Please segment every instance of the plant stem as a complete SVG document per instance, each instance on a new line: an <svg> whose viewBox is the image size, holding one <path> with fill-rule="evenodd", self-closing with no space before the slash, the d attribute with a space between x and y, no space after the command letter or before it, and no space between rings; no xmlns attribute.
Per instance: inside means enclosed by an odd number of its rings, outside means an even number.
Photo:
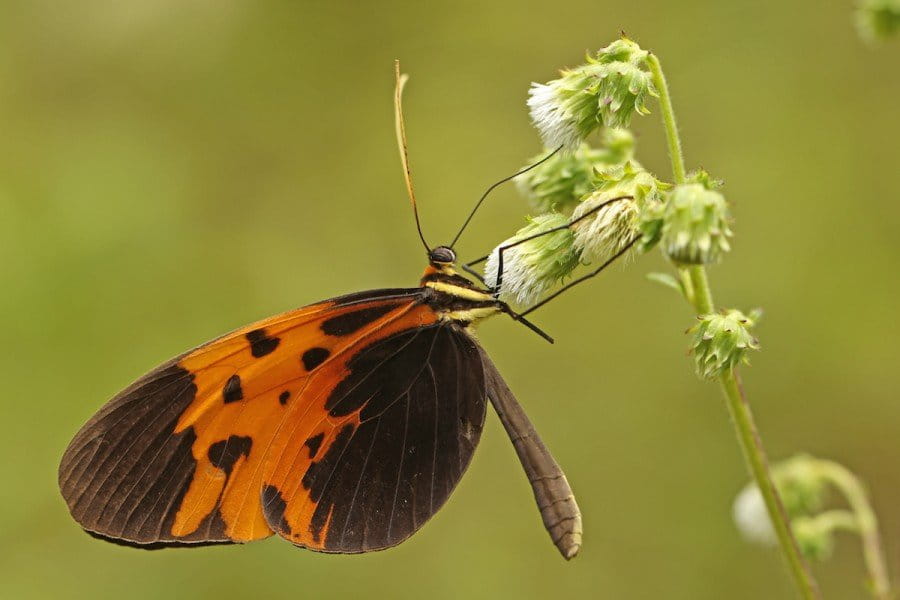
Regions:
<svg viewBox="0 0 900 600"><path fill-rule="evenodd" d="M662 112L662 116L665 128L669 154L672 165L674 180L676 184L684 183L686 179L686 173L680 138L678 132L674 109L666 80L659 60L654 53L650 53L647 58L647 63L650 69L656 89L659 95L659 101Z"/></svg>
<svg viewBox="0 0 900 600"><path fill-rule="evenodd" d="M709 284L705 268L701 265L692 265L688 267L688 273L692 284L693 294L693 303L698 315L704 315L712 313L715 307L712 298L711 290Z"/></svg>
<svg viewBox="0 0 900 600"><path fill-rule="evenodd" d="M764 500L782 551L801 596L806 600L819 600L820 594L817 585L800 551L789 525L786 513L770 474L765 452L750 409L734 371L729 369L719 378L746 461ZM651 52L646 60L660 98L659 99L675 184L686 183L685 164L672 101L659 59ZM713 312L715 307L705 267L700 264L686 267L692 289L692 303L699 316Z"/></svg>
<svg viewBox="0 0 900 600"><path fill-rule="evenodd" d="M833 532L838 530L842 530L854 533L859 534L859 523L855 514L851 511L840 509L822 512L809 519L819 528L828 532Z"/></svg>
<svg viewBox="0 0 900 600"><path fill-rule="evenodd" d="M762 495L780 546L802 597L808 600L820 598L818 588L800 552L799 547L790 528L787 514L771 477L764 449L749 406L745 398L737 376L733 370L728 370L719 379L748 465L755 482Z"/></svg>
<svg viewBox="0 0 900 600"><path fill-rule="evenodd" d="M876 517L863 486L856 476L840 464L826 460L817 460L817 468L823 476L842 492L856 517L858 532L862 541L864 558L871 581L873 597L879 600L889 600L891 596L890 584L884 559Z"/></svg>

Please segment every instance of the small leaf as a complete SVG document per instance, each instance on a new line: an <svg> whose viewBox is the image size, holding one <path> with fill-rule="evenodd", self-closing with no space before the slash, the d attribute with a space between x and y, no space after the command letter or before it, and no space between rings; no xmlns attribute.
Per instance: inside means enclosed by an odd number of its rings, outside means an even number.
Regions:
<svg viewBox="0 0 900 600"><path fill-rule="evenodd" d="M670 288L676 291L683 296L686 294L683 288L682 283L673 276L667 273L652 272L646 274L646 278L650 281L657 283Z"/></svg>

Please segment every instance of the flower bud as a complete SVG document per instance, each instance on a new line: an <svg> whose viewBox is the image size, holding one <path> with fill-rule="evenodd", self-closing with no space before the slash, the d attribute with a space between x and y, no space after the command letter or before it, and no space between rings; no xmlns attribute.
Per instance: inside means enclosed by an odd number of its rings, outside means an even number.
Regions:
<svg viewBox="0 0 900 600"><path fill-rule="evenodd" d="M574 233L568 227L537 237L503 251L503 268L501 284L501 297L514 300L523 305L531 304L577 266L579 262L578 254L574 247ZM499 249L510 244L536 234L568 224L569 218L559 213L552 212L529 218L529 223L510 238L501 243L489 256L485 268L485 283L491 287L496 287L499 268Z"/></svg>
<svg viewBox="0 0 900 600"><path fill-rule="evenodd" d="M643 214L641 230L648 234L655 232L661 242L663 250L670 259L679 264L707 264L717 261L721 255L730 250L729 238L733 235L728 225L729 213L724 196L700 181L677 185L667 196L660 223L660 211Z"/></svg>
<svg viewBox="0 0 900 600"><path fill-rule="evenodd" d="M647 96L657 96L650 73L643 68L648 53L631 41L622 37L598 52L594 58L588 57L586 64L571 70L561 71L561 77L544 84L532 84L527 102L532 120L539 131L546 147L554 148L560 145L572 150L598 127L628 127L633 113L644 114L650 113L645 104Z"/></svg>
<svg viewBox="0 0 900 600"><path fill-rule="evenodd" d="M613 200L629 194L623 190L612 188L608 190L602 190L594 193L578 205L573 214L573 219L577 219L601 205L606 204L591 215L573 225L575 236L574 245L586 262L605 262L626 247L637 234L638 214L637 203L632 199Z"/></svg>
<svg viewBox="0 0 900 600"><path fill-rule="evenodd" d="M659 194L667 186L641 167L636 161L629 160L596 172L597 190L578 205L573 213L573 220L582 217L603 204L608 203L593 214L574 224L576 249L581 253L583 260L590 262L608 260L629 244L639 233L639 223L640 207ZM632 198L609 202L624 195Z"/></svg>
<svg viewBox="0 0 900 600"><path fill-rule="evenodd" d="M783 504L788 515L793 516L817 512L821 509L825 502L826 484L817 463L817 459L805 454L799 454L773 465L771 469L773 479L781 495Z"/></svg>
<svg viewBox="0 0 900 600"><path fill-rule="evenodd" d="M516 177L517 187L522 195L529 199L534 209L540 213L552 211L565 212L569 210L584 196L594 188L594 169L599 166L606 166L610 153L604 149L595 149L583 143L571 154L559 153L553 156L538 166ZM529 162L537 162L542 157L536 157Z"/></svg>
<svg viewBox="0 0 900 600"><path fill-rule="evenodd" d="M864 0L858 7L856 15L857 26L861 36L868 41L884 41L900 33L900 0Z"/></svg>
<svg viewBox="0 0 900 600"><path fill-rule="evenodd" d="M791 527L801 553L808 559L817 560L825 560L831 556L834 546L834 529L825 517L830 515L825 514L814 517L802 516L795 518L791 521Z"/></svg>
<svg viewBox="0 0 900 600"><path fill-rule="evenodd" d="M707 379L713 379L740 364L749 362L747 355L748 351L759 349L759 344L750 331L754 324L740 311L732 309L718 313L704 315L698 318L700 322L688 331L693 334L691 354L693 354L698 375Z"/></svg>
<svg viewBox="0 0 900 600"><path fill-rule="evenodd" d="M751 483L744 487L735 499L732 508L733 519L742 537L749 542L767 546L774 546L777 542L777 537L768 514L763 497L758 487Z"/></svg>

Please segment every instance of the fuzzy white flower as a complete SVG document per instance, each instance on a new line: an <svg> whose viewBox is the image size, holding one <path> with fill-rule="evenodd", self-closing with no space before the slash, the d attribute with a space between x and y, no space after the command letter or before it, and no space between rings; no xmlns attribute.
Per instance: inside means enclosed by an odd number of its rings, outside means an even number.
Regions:
<svg viewBox="0 0 900 600"><path fill-rule="evenodd" d="M562 79L557 79L546 84L532 83L529 93L527 104L531 118L540 133L545 146L549 148L563 147L571 150L578 146L594 126L591 122L579 124L577 116L566 103L561 102L564 92Z"/></svg>
<svg viewBox="0 0 900 600"><path fill-rule="evenodd" d="M573 225L575 233L575 247L580 253L583 259L588 262L603 262L613 257L627 246L638 233L638 204L632 199L611 200L626 195L631 195L626 192L620 193L615 189L597 191L580 203L573 213L573 220L580 218L596 209L596 212ZM606 203L601 209L597 207Z"/></svg>
<svg viewBox="0 0 900 600"><path fill-rule="evenodd" d="M595 192L580 203L573 213L573 218L584 218L572 226L575 231L575 246L586 262L606 261L621 251L640 234L642 208L656 200L667 185L659 181L634 160L628 160L605 169L595 169L595 178L598 186ZM630 195L630 199L611 201Z"/></svg>
<svg viewBox="0 0 900 600"><path fill-rule="evenodd" d="M501 297L512 300L522 305L531 304L575 268L579 261L574 245L574 233L567 227L554 232L531 239L504 251L500 289ZM492 288L497 286L498 273L500 269L499 248L506 246L533 235L566 225L569 220L563 214L552 212L530 218L528 224L492 251L485 266L485 282Z"/></svg>
<svg viewBox="0 0 900 600"><path fill-rule="evenodd" d="M777 537L768 514L764 499L758 487L754 484L749 484L740 492L734 501L732 511L733 519L742 536L749 542L773 547L777 542Z"/></svg>
<svg viewBox="0 0 900 600"><path fill-rule="evenodd" d="M527 103L532 120L542 136L545 146L552 148L561 146L572 151L593 131L600 127L627 127L633 114L647 114L646 99L657 95L650 73L645 70L644 61L649 54L629 39L620 39L599 51L595 57L588 57L587 63L574 69L562 71L560 77L545 84L532 83Z"/></svg>

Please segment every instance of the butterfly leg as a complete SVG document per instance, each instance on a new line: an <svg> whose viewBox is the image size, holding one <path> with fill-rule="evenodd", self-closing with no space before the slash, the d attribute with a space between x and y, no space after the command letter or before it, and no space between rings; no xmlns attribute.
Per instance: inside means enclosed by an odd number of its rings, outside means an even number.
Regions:
<svg viewBox="0 0 900 600"><path fill-rule="evenodd" d="M461 265L461 267L465 272L474 277L482 284L486 286L486 282L483 276L475 270L472 266L481 262L488 257L484 257L475 261Z"/></svg>
<svg viewBox="0 0 900 600"><path fill-rule="evenodd" d="M554 343L554 339L537 326L512 309L507 303L498 300L497 305L503 313L508 314L513 320L521 323L547 341L552 344Z"/></svg>
<svg viewBox="0 0 900 600"><path fill-rule="evenodd" d="M640 236L634 236L625 246L609 259L593 271L569 283L549 296L519 314L521 318L546 304L571 288L599 274L617 259L628 251L640 238Z"/></svg>

